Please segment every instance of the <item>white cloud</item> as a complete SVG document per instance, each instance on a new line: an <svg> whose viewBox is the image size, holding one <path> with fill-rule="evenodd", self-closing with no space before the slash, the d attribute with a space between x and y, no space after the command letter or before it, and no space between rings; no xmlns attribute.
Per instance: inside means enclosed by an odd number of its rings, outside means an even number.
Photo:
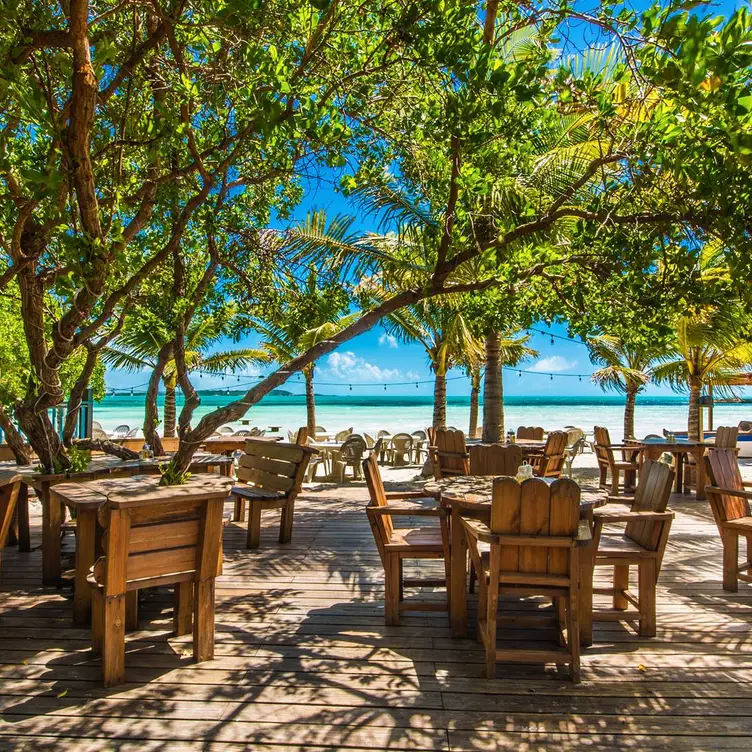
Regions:
<svg viewBox="0 0 752 752"><path fill-rule="evenodd" d="M350 351L336 351L328 356L324 370L332 377L347 382L372 381L383 382L405 380L404 374L398 369L382 368L369 362Z"/></svg>
<svg viewBox="0 0 752 752"><path fill-rule="evenodd" d="M553 373L566 371L572 369L577 363L557 355L538 360L529 370L536 372Z"/></svg>
<svg viewBox="0 0 752 752"><path fill-rule="evenodd" d="M380 346L386 346L392 349L397 349L399 346L397 339L392 335L385 332L379 337L378 342Z"/></svg>

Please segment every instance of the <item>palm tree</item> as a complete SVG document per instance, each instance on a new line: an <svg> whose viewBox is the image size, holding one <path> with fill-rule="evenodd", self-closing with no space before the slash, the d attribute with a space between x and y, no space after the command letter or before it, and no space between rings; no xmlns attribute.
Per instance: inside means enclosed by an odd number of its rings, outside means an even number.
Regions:
<svg viewBox="0 0 752 752"><path fill-rule="evenodd" d="M588 339L587 343L590 350L590 356L592 363L603 366L593 373L592 380L605 391L610 390L626 395L623 425L623 439L634 438L634 418L636 397L651 380L653 366L662 353L644 344L637 344L620 337L608 335L599 335Z"/></svg>
<svg viewBox="0 0 752 752"><path fill-rule="evenodd" d="M703 388L711 386L722 394L730 392L730 384L741 369L747 368L752 361L752 343L749 336L752 331L752 318L740 307L730 305L722 309L706 307L693 313L689 312L678 317L676 325L676 339L670 350L653 370L653 378L660 383L668 383L675 391L689 391L688 434L691 440L700 440L700 398Z"/></svg>
<svg viewBox="0 0 752 752"><path fill-rule="evenodd" d="M479 404L483 370L482 372L483 360L480 356L477 357L462 357L462 366L470 382L471 389L470 396L470 411L468 429L468 438L479 438L478 433L478 426Z"/></svg>
<svg viewBox="0 0 752 752"><path fill-rule="evenodd" d="M487 334L485 338L485 368L482 441L489 443L500 441L504 434L503 388L503 366L517 366L526 357L536 357L539 352L526 346L530 335L516 336L505 336L496 330Z"/></svg>
<svg viewBox="0 0 752 752"><path fill-rule="evenodd" d="M247 348L224 350L213 353L209 352L221 339L225 327L217 320L209 315L192 323L186 332L185 360L188 371L199 371L213 375L224 375L228 370L232 372L246 368L254 363L255 350ZM134 326L123 332L102 354L103 362L112 367L134 372L144 370L155 370L158 353L172 340L169 331L150 322L148 326ZM163 437L174 437L176 425L176 394L178 383L176 363L171 357L165 367L162 377L165 393L163 416Z"/></svg>

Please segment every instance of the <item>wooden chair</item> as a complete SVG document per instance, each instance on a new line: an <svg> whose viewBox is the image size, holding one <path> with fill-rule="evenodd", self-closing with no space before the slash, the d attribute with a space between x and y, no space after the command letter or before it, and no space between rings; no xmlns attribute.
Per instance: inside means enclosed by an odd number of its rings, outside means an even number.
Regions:
<svg viewBox="0 0 752 752"><path fill-rule="evenodd" d="M271 442L250 438L245 441L245 452L239 459L236 478L244 484L233 486L232 491L235 501L235 520L242 521L245 516L245 500L249 501L249 515L247 541L247 549L257 548L260 542L261 512L266 509L282 509L279 543L287 543L291 540L295 500L303 483L311 456L316 454L316 450L307 446L278 442Z"/></svg>
<svg viewBox="0 0 752 752"><path fill-rule="evenodd" d="M568 435L566 432L558 431L549 432L542 455L530 455L530 463L533 467L535 475L539 477L560 478L564 465L566 454Z"/></svg>
<svg viewBox="0 0 752 752"><path fill-rule="evenodd" d="M543 440L545 431L542 427L530 426L519 426L516 433L516 439L539 440Z"/></svg>
<svg viewBox="0 0 752 752"><path fill-rule="evenodd" d="M0 474L0 566L2 562L2 550L8 544L9 534L13 526L14 516L21 487L21 476L13 472L2 471Z"/></svg>
<svg viewBox="0 0 752 752"><path fill-rule="evenodd" d="M594 442L593 446L600 471L600 488L606 487L607 475L610 471L611 477L611 495L618 495L620 476L623 472L626 483L629 474L636 474L639 468L638 451L631 444L612 444L608 429L598 426L594 426ZM621 451L621 460L616 460L614 450Z"/></svg>
<svg viewBox="0 0 752 752"><path fill-rule="evenodd" d="M489 445L477 444L469 447L469 474L475 476L515 476L523 460L522 448L518 445L503 446L496 444Z"/></svg>
<svg viewBox="0 0 752 752"><path fill-rule="evenodd" d="M721 426L717 429L714 443L708 445L708 448L721 449L732 449L738 456L738 438L739 430L738 426L726 427ZM686 455L683 479L683 492L688 495L696 484L696 468L695 457L690 454Z"/></svg>
<svg viewBox="0 0 752 752"><path fill-rule="evenodd" d="M404 600L404 587L431 587L444 586L448 588L450 573L448 510L436 506L429 508L415 504L394 504L394 502L427 498L420 492L386 493L383 485L375 455L371 454L362 464L371 502L366 509L369 521L385 572L385 617L387 625L399 625L401 612L409 611L448 610L448 599L442 602L432 601ZM403 563L404 559L444 559L445 578L440 580L412 580L403 578ZM400 528L394 526L393 517L402 515L439 518L440 525L431 527Z"/></svg>
<svg viewBox="0 0 752 752"><path fill-rule="evenodd" d="M125 629L138 627L137 598L139 589L165 585L176 585L173 632L176 636L193 632L193 658L197 663L214 658L214 619L215 579L221 571L222 551L223 507L229 493L229 486L211 489L202 497L180 498L180 488L168 487L156 489L148 501L129 498L128 494L113 493L98 511L98 521L104 531L102 543L105 553L90 570L88 581L92 591L92 640L94 653L101 654L105 687L123 684L125 669Z"/></svg>
<svg viewBox="0 0 752 752"><path fill-rule="evenodd" d="M656 633L656 587L674 513L667 507L675 474L669 465L648 459L644 462L634 497L609 497L609 501L631 502L630 511L623 511L607 506L593 511L594 525L593 538L594 566L613 566L613 587L593 591L602 594L613 595L613 608L593 611L593 621L638 621L640 636L653 637ZM632 565L638 568L638 592L637 597L629 591L629 576ZM604 524L626 523L623 533L603 533ZM592 608L592 595L585 595L591 600L588 607ZM630 603L635 610L628 610Z"/></svg>
<svg viewBox="0 0 752 752"><path fill-rule="evenodd" d="M479 520L462 518L463 531L467 539L471 558L479 583L478 614L478 636L485 648L487 677L493 678L497 661L529 663L538 661L569 664L572 682L580 682L580 640L578 614L580 521L580 487L571 479L559 479L550 484L540 479L529 479L519 483L513 477L494 478L493 493L489 527ZM538 595L551 598L554 602L561 647L543 650L515 648L497 649L497 615L499 598L501 594L520 596ZM480 550L480 543L490 544L490 553L485 557ZM581 534L589 538L589 530L585 523ZM529 618L523 621L529 627Z"/></svg>
<svg viewBox="0 0 752 752"><path fill-rule="evenodd" d="M704 458L709 479L712 485L706 487L707 495L723 545L723 589L729 592L738 592L738 580L752 583L752 516L750 512L750 500L752 500L752 482L744 482L739 471L736 452L731 449L708 449ZM739 567L739 537L746 538L747 551L746 562Z"/></svg>
<svg viewBox="0 0 752 752"><path fill-rule="evenodd" d="M440 480L447 477L464 476L469 475L469 457L463 432L458 430L438 428L435 432L434 438L436 443L431 446L432 461L435 479Z"/></svg>

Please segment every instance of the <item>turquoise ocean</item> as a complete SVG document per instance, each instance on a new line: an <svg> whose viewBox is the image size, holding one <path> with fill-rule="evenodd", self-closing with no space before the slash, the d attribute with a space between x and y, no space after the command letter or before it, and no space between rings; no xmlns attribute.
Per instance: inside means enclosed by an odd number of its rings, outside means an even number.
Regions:
<svg viewBox="0 0 752 752"><path fill-rule="evenodd" d="M330 432L352 427L355 431L373 433L382 429L392 432L418 430L430 425L432 413L432 398L428 395L402 396L388 395L357 396L321 394L316 397L316 422ZM616 394L591 397L525 397L513 396L505 398L505 421L507 430L522 425L540 425L549 430L571 425L591 431L595 424L609 427L613 441L622 440L623 398ZM639 437L668 428L679 430L686 428L687 412L687 398L680 396L658 396L638 398L635 419L635 433ZM251 425L266 428L277 425L284 431L295 430L306 422L305 400L303 395L286 396L269 395L245 414ZM94 417L109 432L122 423L134 428L142 426L144 415L144 395L108 395L104 400L95 404ZM735 425L741 420L752 420L752 403L717 404L714 409L714 425ZM448 397L447 424L467 431L469 416L469 397ZM195 420L207 412L236 399L238 395L204 394ZM231 425L235 428L244 427L237 423Z"/></svg>

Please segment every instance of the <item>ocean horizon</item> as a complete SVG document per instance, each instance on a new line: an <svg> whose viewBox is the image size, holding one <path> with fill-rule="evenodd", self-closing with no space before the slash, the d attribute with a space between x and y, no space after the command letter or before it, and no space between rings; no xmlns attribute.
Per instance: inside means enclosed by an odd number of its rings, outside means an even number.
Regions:
<svg viewBox="0 0 752 752"><path fill-rule="evenodd" d="M421 430L431 423L433 402L431 395L396 395L392 394L356 395L316 394L316 422L328 430L337 431L351 427L356 431L372 434L382 429L392 432ZM609 428L613 441L622 440L624 397L619 395L597 396L509 396L505 398L505 422L507 430L522 425L541 425L549 431L571 425L591 431L595 424ZM678 430L686 429L688 398L682 395L638 396L635 413L635 432L638 437L667 428ZM305 396L296 394L274 395L270 394L248 411L245 417L251 425L266 429L272 426L293 431L306 423ZM107 395L94 406L94 418L109 432L121 424L140 429L144 418L144 394ZM752 420L752 403L719 403L714 406L714 425L735 425L742 420ZM447 400L447 424L468 431L470 396L449 396ZM213 393L203 394L201 404L194 413L194 422L207 413L236 399L239 394ZM161 414L164 398L162 393L158 401ZM178 412L183 402L181 395L178 400ZM233 428L246 427L234 422Z"/></svg>

